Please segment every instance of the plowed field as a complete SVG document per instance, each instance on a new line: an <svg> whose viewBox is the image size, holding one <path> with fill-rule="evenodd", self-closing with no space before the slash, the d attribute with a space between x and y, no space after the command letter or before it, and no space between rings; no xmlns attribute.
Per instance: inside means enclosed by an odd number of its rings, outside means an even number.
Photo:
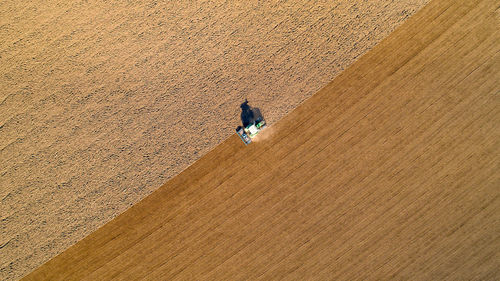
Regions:
<svg viewBox="0 0 500 281"><path fill-rule="evenodd" d="M425 0L248 1L112 1L80 0L32 1L4 0L0 3L0 280L12 280L23 276L85 237L151 193L234 133L239 121L239 104L246 98L264 112L268 121L273 124L319 90L429 1Z"/></svg>
<svg viewBox="0 0 500 281"><path fill-rule="evenodd" d="M28 276L24 280L255 280L289 279L295 280L497 280L500 275L500 79L500 16L497 0L434 0L324 88L268 129L266 138L245 147L235 134L187 169L140 202Z"/></svg>

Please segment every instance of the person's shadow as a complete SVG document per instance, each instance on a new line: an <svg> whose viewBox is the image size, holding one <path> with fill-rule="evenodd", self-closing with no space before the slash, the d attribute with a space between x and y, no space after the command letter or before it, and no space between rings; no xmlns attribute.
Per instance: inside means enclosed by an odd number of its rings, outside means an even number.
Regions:
<svg viewBox="0 0 500 281"><path fill-rule="evenodd" d="M248 105L248 101L246 99L245 102L240 105L241 110L242 108L241 117L242 123L245 128L249 125L252 124L260 122L263 118L259 108L252 108L252 107Z"/></svg>

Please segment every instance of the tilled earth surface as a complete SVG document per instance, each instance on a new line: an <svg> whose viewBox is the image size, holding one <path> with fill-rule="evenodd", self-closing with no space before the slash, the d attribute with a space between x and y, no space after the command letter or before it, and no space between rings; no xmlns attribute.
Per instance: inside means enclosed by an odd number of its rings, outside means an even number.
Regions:
<svg viewBox="0 0 500 281"><path fill-rule="evenodd" d="M13 280L21 277L67 248L130 207L187 167L231 135L239 122L239 105L246 97L253 106L259 107L271 125L312 95L426 4L429 0L323 1L238 2L215 1L187 3L132 2L112 1L105 3L93 1L7 1L0 2L0 174L0 280Z"/></svg>
<svg viewBox="0 0 500 281"><path fill-rule="evenodd" d="M259 135L259 140L246 147L235 133L138 203L26 276L23 281L52 280L396 280L497 280L500 275L500 130L500 49L499 10L497 0L434 0L311 97Z"/></svg>

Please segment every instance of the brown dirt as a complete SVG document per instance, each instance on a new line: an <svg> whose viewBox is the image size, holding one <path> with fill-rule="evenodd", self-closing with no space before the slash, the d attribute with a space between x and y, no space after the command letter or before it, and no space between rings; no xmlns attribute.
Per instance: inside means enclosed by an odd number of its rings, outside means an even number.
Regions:
<svg viewBox="0 0 500 281"><path fill-rule="evenodd" d="M159 187L232 134L238 122L239 103L247 96L254 106L260 107L270 123L274 123L318 90L425 4L429 0L325 1L281 1L277 3L246 1L240 3L199 1L195 4L163 3L152 1L109 1L105 3L93 1L8 1L0 1L0 217L0 280L11 280L22 276L95 230Z"/></svg>
<svg viewBox="0 0 500 281"><path fill-rule="evenodd" d="M432 2L385 40L294 111L273 125L271 137L246 147L235 134L152 194L28 276L25 280L103 280L116 279L139 280L272 280L276 279L301 280L496 280L500 274L500 145L500 50L499 11L495 0L437 0Z"/></svg>

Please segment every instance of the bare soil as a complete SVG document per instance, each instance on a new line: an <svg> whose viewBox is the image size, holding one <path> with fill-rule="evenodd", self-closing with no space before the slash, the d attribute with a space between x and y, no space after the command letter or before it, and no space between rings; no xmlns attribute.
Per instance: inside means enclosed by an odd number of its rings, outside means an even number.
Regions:
<svg viewBox="0 0 500 281"><path fill-rule="evenodd" d="M279 121L271 125L271 133L263 139L245 147L235 134L146 198L110 222L27 276L26 280L330 280L497 280L500 275L500 86L500 17L497 0L434 0L383 41L317 93Z"/></svg>
<svg viewBox="0 0 500 281"><path fill-rule="evenodd" d="M148 1L23 1L7 0L0 3L0 280L11 280L21 277L92 232L149 194L233 134L239 122L239 104L247 97L252 105L260 107L271 125L312 95L424 5L429 0L323 1L197 1L193 3Z"/></svg>

